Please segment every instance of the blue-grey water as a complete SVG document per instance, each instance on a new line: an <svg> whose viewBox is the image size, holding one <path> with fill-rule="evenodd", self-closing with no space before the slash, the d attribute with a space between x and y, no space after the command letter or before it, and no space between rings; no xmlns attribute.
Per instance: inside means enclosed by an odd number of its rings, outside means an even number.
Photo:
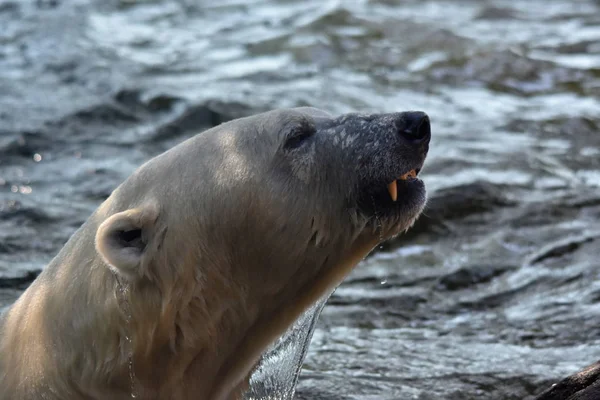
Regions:
<svg viewBox="0 0 600 400"><path fill-rule="evenodd" d="M600 2L591 0L346 0L226 0L220 1L176 0L0 0L0 305L10 304L104 198L142 162L192 135L225 120L274 108L309 105L333 112L425 110L431 117L434 138L423 175L431 199L425 215L411 232L386 245L360 265L333 295L321 316L298 384L298 399L486 399L493 400L528 399L555 380L600 358L600 11Z"/></svg>

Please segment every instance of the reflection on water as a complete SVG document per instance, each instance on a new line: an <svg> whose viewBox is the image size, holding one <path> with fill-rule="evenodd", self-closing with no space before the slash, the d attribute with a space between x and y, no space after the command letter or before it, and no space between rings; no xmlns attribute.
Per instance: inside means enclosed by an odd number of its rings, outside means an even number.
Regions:
<svg viewBox="0 0 600 400"><path fill-rule="evenodd" d="M592 0L493 0L226 1L26 1L0 0L0 283L0 303L9 304L27 283L26 273L43 267L72 233L122 179L145 160L201 130L222 121L271 108L310 105L333 112L423 110L432 117L433 137L429 159L423 174L432 200L416 227L359 266L331 298L318 323L299 382L297 399L523 399L562 375L600 358L599 253L600 245L600 3ZM273 381L293 379L295 368L271 376ZM299 356L306 350L302 341L291 343Z"/></svg>

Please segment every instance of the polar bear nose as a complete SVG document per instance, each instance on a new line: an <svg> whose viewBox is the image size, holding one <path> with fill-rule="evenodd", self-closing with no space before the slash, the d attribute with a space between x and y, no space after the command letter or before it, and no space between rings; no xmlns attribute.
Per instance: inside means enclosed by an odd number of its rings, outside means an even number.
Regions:
<svg viewBox="0 0 600 400"><path fill-rule="evenodd" d="M400 118L396 122L396 126L400 135L414 143L430 141L431 133L429 117L423 112L405 112L400 114Z"/></svg>

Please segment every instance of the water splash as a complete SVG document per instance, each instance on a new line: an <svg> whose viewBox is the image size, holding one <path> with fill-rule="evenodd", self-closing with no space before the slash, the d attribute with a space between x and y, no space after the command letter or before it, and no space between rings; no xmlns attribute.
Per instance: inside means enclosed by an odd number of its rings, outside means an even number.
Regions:
<svg viewBox="0 0 600 400"><path fill-rule="evenodd" d="M262 356L257 367L251 377L250 382L250 388L244 396L244 400L292 400L294 395L299 376L320 314L326 302L333 292L330 292L323 297L303 314L284 335L275 342Z"/></svg>

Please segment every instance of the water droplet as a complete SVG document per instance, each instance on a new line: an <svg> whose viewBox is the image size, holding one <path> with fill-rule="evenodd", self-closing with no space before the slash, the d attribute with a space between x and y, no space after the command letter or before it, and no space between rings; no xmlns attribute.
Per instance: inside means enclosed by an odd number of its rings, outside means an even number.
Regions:
<svg viewBox="0 0 600 400"><path fill-rule="evenodd" d="M127 323L126 330L130 328L132 317L131 308L128 301L127 296L129 288L127 285L123 285L118 278L119 277L115 275L117 283L117 294L118 300L124 314L126 323ZM127 333L124 338L127 343L128 367L130 382L130 394L131 398L137 398L136 384L136 380L134 368L133 343L131 336Z"/></svg>
<svg viewBox="0 0 600 400"><path fill-rule="evenodd" d="M377 212L376 201L375 203L374 197L371 196L371 197L373 204L374 212L377 223L378 232L379 236L379 241L382 242L384 241L383 233L383 229L382 225L381 220Z"/></svg>
<svg viewBox="0 0 600 400"><path fill-rule="evenodd" d="M33 159L35 162L39 162L43 159L42 158L41 154L37 153L35 155L34 153Z"/></svg>
<svg viewBox="0 0 600 400"><path fill-rule="evenodd" d="M132 398L136 398L137 397L136 388L136 381L133 362L133 355L134 354L130 353L129 358L129 374L131 385L131 393L130 393Z"/></svg>

